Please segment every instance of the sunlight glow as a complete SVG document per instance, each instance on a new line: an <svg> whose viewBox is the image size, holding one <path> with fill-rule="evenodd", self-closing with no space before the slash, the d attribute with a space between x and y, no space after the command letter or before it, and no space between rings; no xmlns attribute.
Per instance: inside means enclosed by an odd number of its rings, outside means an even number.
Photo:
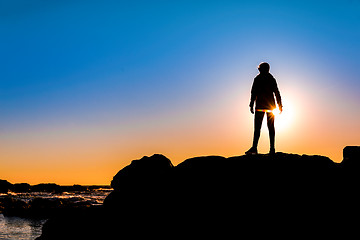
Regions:
<svg viewBox="0 0 360 240"><path fill-rule="evenodd" d="M280 112L279 107L276 108L272 110L261 109L257 109L256 111L265 112L271 112L274 114L275 118L275 127L277 131L282 131L287 129L293 124L295 112L295 108L294 107L291 103L287 102L285 108L283 108L283 112Z"/></svg>
<svg viewBox="0 0 360 240"><path fill-rule="evenodd" d="M279 108L277 108L273 110L273 114L275 115L275 127L276 131L282 131L286 130L294 124L295 114L295 109L293 105L291 103L287 102L285 107L283 108L283 112L280 112Z"/></svg>

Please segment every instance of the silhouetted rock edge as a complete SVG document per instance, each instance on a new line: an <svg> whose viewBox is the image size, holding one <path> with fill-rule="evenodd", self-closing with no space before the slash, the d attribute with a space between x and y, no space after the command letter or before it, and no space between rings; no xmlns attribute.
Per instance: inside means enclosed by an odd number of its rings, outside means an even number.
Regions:
<svg viewBox="0 0 360 240"><path fill-rule="evenodd" d="M359 154L353 147L350 155L341 163L335 163L326 157L279 153L272 155L243 156L226 158L219 156L196 157L188 159L174 167L169 159L159 154L133 161L114 176L111 184L114 189L105 200L103 208L63 214L51 219L44 225L41 240L48 239L79 238L96 239L127 236L134 238L153 237L168 240L169 236L184 237L230 237L258 233L264 233L264 236L276 236L290 232L305 236L318 234L335 236L337 230L330 225L338 219L342 219L342 223L348 223L347 213L356 209L359 200L358 192L353 190L359 188ZM337 224L338 229L343 224Z"/></svg>

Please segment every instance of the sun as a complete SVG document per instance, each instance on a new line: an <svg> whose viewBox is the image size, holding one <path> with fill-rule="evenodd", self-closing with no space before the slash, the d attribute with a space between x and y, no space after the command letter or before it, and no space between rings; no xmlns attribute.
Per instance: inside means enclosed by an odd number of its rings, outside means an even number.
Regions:
<svg viewBox="0 0 360 240"><path fill-rule="evenodd" d="M294 119L294 108L291 103L287 102L285 106L283 108L283 112L280 112L279 108L277 108L273 110L273 114L275 115L275 127L276 131L282 131L286 130L291 126L293 125Z"/></svg>
<svg viewBox="0 0 360 240"><path fill-rule="evenodd" d="M281 113L278 107L272 111L276 118L277 117L281 114Z"/></svg>

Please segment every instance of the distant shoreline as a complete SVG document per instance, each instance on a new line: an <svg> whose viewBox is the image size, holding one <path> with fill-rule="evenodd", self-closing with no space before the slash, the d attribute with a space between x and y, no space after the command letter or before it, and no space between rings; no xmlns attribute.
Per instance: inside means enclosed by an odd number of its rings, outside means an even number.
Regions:
<svg viewBox="0 0 360 240"><path fill-rule="evenodd" d="M9 192L21 193L24 192L53 192L57 193L61 192L84 191L91 191L91 190L104 188L105 189L111 189L110 185L80 185L76 184L72 185L60 185L53 183L42 183L34 185L31 185L27 183L17 183L13 184L6 180L1 180L0 178L0 193L6 194Z"/></svg>

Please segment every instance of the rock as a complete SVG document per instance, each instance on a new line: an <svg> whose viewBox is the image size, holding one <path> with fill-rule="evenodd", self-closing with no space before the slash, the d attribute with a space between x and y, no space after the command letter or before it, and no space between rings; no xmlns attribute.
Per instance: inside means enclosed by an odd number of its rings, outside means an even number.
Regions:
<svg viewBox="0 0 360 240"><path fill-rule="evenodd" d="M174 166L169 159L164 156L159 154L156 154L150 157L146 156L138 160L133 160L130 165L125 167L116 174L111 182L111 186L114 190L104 201L104 206L110 208L117 208L124 205L138 203L138 208L142 205L144 210L148 206L152 205L154 206L166 202L166 197L161 199L156 198L155 202L151 200L153 196L157 196L161 192L171 192L171 181L169 180L171 172Z"/></svg>
<svg viewBox="0 0 360 240"><path fill-rule="evenodd" d="M1 180L0 178L0 193L8 193L8 192L12 187L13 185L6 180Z"/></svg>
<svg viewBox="0 0 360 240"><path fill-rule="evenodd" d="M38 184L31 187L31 191L34 192L62 192L61 190L61 186L58 185L54 183L41 183L43 184Z"/></svg>
<svg viewBox="0 0 360 240"><path fill-rule="evenodd" d="M73 210L66 209L60 212L55 216L49 219L43 226L42 231L42 235L36 239L38 240L45 240L49 239L53 240L76 239L111 239L106 237L109 230L108 220L102 208L94 207L84 209L71 209ZM122 235L122 226L117 226L117 231L119 231L119 235Z"/></svg>
<svg viewBox="0 0 360 240"><path fill-rule="evenodd" d="M360 199L357 193L360 183L357 179L348 179L349 171L359 172L360 167L356 165L350 169L347 164L336 164L327 157L277 153L273 155L242 156L226 158L218 156L199 157L188 159L174 167L169 159L161 155L155 155L132 161L130 165L123 168L115 175L111 183L114 189L104 201L104 207L95 211L83 209L83 212L69 212L56 218L51 218L44 226L41 240L52 239L76 239L80 237L87 239L119 239L125 236L134 239L147 238L168 239L173 237L182 238L208 238L213 237L224 238L249 236L249 234L262 237L285 236L289 234L300 233L304 236L326 235L333 236L336 229L332 227L336 219L345 223L353 219L345 215L356 209ZM100 236L103 232L107 236ZM353 230L357 232L357 226Z"/></svg>
<svg viewBox="0 0 360 240"><path fill-rule="evenodd" d="M10 197L6 197L1 200L3 208L3 212L4 216L10 216L23 217L27 217L28 215L28 211L30 206L27 202L17 199Z"/></svg>
<svg viewBox="0 0 360 240"><path fill-rule="evenodd" d="M358 170L360 167L360 146L346 146L343 150L343 160L341 163L342 166L348 170L346 171L353 175L358 175Z"/></svg>
<svg viewBox="0 0 360 240"><path fill-rule="evenodd" d="M76 185L68 186L62 186L58 189L57 190L57 191L66 192L80 192L87 191L90 189L86 186L78 185L74 184Z"/></svg>
<svg viewBox="0 0 360 240"><path fill-rule="evenodd" d="M360 146L346 146L343 150L343 161L348 162L353 162L357 164L360 163Z"/></svg>
<svg viewBox="0 0 360 240"><path fill-rule="evenodd" d="M30 184L26 183L17 183L13 185L12 190L12 191L20 193L21 192L30 192L31 188Z"/></svg>
<svg viewBox="0 0 360 240"><path fill-rule="evenodd" d="M130 184L134 184L146 181L147 179L151 181L152 180L160 177L167 173L173 166L170 160L164 156L159 154L155 154L150 157L145 156L138 160L133 160L130 165L125 167L116 174L111 182L111 186L115 191L120 189L124 186Z"/></svg>
<svg viewBox="0 0 360 240"><path fill-rule="evenodd" d="M45 219L55 215L55 214L63 209L64 209L63 201L57 198L43 198L37 197L30 201L29 206L30 204L29 210L28 217Z"/></svg>
<svg viewBox="0 0 360 240"><path fill-rule="evenodd" d="M343 160L340 165L342 167L340 177L341 175L342 189L342 193L343 197L348 199L348 201L354 201L360 200L358 194L357 188L359 187L360 183L360 177L359 173L360 169L360 146L346 146L343 150Z"/></svg>

